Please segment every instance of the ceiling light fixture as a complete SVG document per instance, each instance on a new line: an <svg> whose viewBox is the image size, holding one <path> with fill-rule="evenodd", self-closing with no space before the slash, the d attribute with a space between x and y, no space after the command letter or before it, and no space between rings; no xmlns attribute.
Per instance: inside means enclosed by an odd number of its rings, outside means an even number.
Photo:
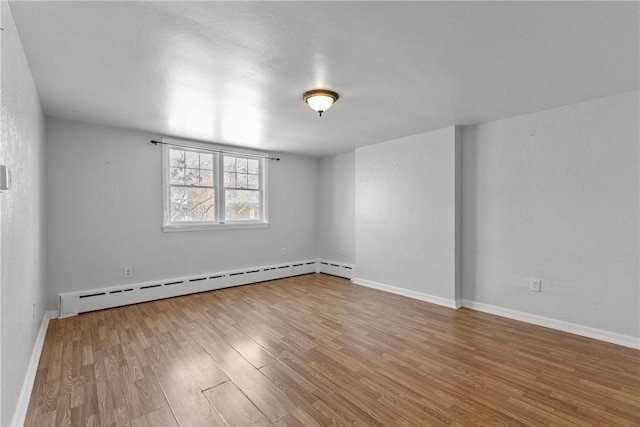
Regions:
<svg viewBox="0 0 640 427"><path fill-rule="evenodd" d="M308 91L303 94L303 100L314 110L319 113L320 118L323 113L331 107L335 101L339 99L338 93L328 90L318 89Z"/></svg>

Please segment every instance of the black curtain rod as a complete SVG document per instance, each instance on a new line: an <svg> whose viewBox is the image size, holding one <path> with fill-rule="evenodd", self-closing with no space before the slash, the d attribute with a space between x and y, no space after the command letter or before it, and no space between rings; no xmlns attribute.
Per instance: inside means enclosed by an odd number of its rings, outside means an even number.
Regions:
<svg viewBox="0 0 640 427"><path fill-rule="evenodd" d="M185 145L179 144L172 142L166 142L154 140L150 140L152 144L157 146L159 144L164 145L168 145L177 147L193 149L202 151L206 151L220 153L232 154L250 157L263 158L269 160L281 161L279 157L271 157L264 155L255 154L249 153L237 152L226 150L219 149L207 148L196 146Z"/></svg>

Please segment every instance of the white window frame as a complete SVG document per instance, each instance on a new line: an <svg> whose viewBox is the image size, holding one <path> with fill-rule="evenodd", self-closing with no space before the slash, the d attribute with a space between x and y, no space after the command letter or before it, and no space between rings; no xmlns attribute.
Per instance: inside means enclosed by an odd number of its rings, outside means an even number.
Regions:
<svg viewBox="0 0 640 427"><path fill-rule="evenodd" d="M225 147L209 144L163 138L162 155L163 222L162 229L167 232L242 229L265 228L269 227L268 186L268 155L257 151ZM188 151L211 153L214 158L215 221L171 221L171 213L169 152L171 148ZM223 155L234 156L260 159L260 192L261 220L225 220L224 164Z"/></svg>

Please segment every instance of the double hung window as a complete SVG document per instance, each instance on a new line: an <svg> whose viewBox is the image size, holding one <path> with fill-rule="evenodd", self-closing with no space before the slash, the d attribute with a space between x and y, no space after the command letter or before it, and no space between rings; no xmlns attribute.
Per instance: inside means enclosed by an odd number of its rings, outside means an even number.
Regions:
<svg viewBox="0 0 640 427"><path fill-rule="evenodd" d="M266 162L264 157L253 153L227 153L221 150L177 145L163 145L164 192L164 230L259 227L267 225L266 180Z"/></svg>

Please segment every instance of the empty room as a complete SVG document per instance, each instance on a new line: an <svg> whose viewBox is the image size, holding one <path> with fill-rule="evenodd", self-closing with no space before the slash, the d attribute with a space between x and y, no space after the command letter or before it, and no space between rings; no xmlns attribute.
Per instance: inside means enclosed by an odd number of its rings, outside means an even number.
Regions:
<svg viewBox="0 0 640 427"><path fill-rule="evenodd" d="M162 1L0 1L1 79L0 217L0 426L636 426L640 423L640 2Z"/></svg>

